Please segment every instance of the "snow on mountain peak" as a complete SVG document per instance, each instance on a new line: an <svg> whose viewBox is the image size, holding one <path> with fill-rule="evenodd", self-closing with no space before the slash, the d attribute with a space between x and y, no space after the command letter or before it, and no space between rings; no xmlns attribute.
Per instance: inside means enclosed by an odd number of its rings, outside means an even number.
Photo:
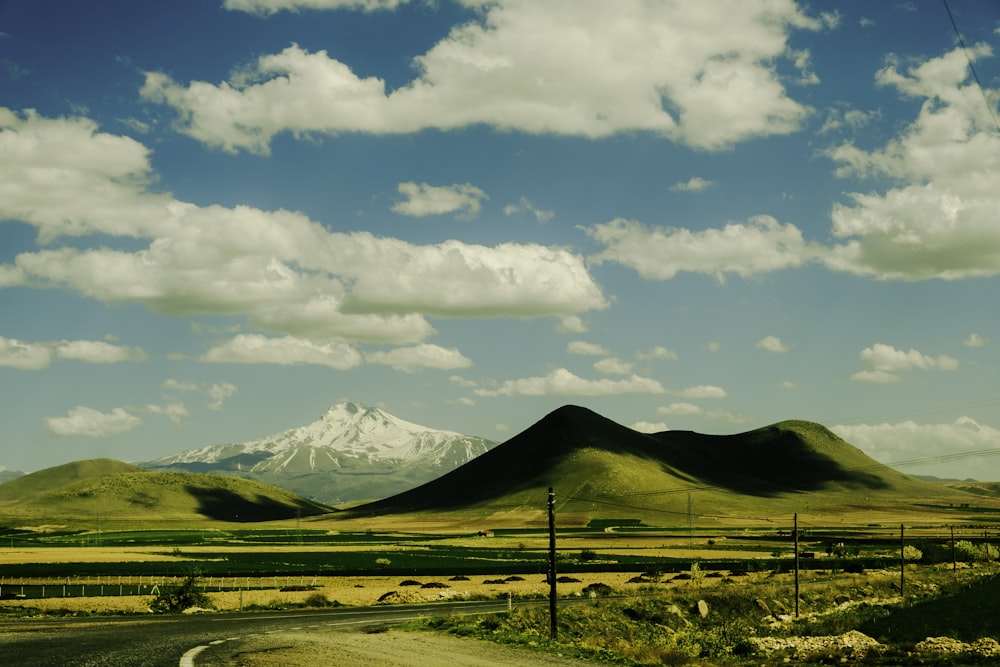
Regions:
<svg viewBox="0 0 1000 667"><path fill-rule="evenodd" d="M213 463L235 456L253 454L259 462L253 465L254 470L296 467L314 470L329 466L337 467L337 462L349 459L400 465L439 465L458 460L466 461L486 451L493 444L480 438L464 436L456 432L432 429L403 420L379 409L352 402L344 402L333 406L312 423L241 444L219 445L192 450L158 460L160 464L202 462Z"/></svg>

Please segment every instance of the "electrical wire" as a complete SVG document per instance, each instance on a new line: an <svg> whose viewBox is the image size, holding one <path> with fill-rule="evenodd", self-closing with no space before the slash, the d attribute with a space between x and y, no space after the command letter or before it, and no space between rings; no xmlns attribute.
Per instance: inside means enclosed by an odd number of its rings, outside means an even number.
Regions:
<svg viewBox="0 0 1000 667"><path fill-rule="evenodd" d="M995 126L1000 134L1000 120L998 120L996 113L981 83L977 72L975 68L973 59L966 45L947 0L942 0L947 13L960 45L965 53L969 67L976 84L979 89L989 111Z"/></svg>

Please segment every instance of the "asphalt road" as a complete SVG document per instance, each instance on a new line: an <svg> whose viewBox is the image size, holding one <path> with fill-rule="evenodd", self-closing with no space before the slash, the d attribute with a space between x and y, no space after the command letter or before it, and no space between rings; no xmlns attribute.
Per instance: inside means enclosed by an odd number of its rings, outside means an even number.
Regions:
<svg viewBox="0 0 1000 667"><path fill-rule="evenodd" d="M55 664L67 667L190 667L199 665L198 655L219 642L263 633L290 632L310 628L361 626L367 624L390 624L422 616L441 614L497 613L508 609L507 601L470 601L372 607L346 607L316 610L298 610L281 612L221 613L182 616L100 617L56 619L22 619L0 622L0 664L22 667L50 667Z"/></svg>

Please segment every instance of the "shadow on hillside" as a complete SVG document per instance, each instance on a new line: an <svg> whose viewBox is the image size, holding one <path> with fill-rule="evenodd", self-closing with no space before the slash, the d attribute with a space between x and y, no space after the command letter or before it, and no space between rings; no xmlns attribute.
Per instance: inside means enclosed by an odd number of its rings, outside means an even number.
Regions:
<svg viewBox="0 0 1000 667"><path fill-rule="evenodd" d="M1000 636L1000 576L996 575L976 581L958 593L894 609L887 616L870 621L857 628L862 632L884 643L916 643L928 637L944 636L966 642L973 642L981 638Z"/></svg>
<svg viewBox="0 0 1000 667"><path fill-rule="evenodd" d="M256 522L289 519L304 516L311 516L323 513L322 508L307 502L292 504L286 504L271 498L259 496L252 500L226 489L209 489L190 486L186 489L198 502L197 513L214 520L233 522Z"/></svg>
<svg viewBox="0 0 1000 667"><path fill-rule="evenodd" d="M763 429L756 432L731 436L713 436L677 431L653 435L662 449L651 456L675 471L676 476L742 494L764 497L823 490L834 484L842 484L848 487L876 490L889 488L890 484L881 475L863 470L847 468L836 459L805 444L796 434L775 429Z"/></svg>

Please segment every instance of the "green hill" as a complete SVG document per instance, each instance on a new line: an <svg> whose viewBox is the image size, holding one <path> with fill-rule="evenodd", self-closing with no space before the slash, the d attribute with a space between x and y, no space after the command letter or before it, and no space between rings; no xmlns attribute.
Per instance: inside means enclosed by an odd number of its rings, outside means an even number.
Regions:
<svg viewBox="0 0 1000 667"><path fill-rule="evenodd" d="M207 519L232 522L249 522L283 519L322 514L332 511L329 507L301 498L283 489L251 480L206 474L150 472L129 464L107 459L99 459L71 463L30 474L0 485L0 518L23 520L43 520L47 522L82 520L93 521L97 515L108 521L203 521Z"/></svg>
<svg viewBox="0 0 1000 667"><path fill-rule="evenodd" d="M887 507L899 507L932 498L969 500L968 494L917 480L880 464L821 425L802 421L787 421L740 434L717 436L675 430L650 435L631 430L582 407L566 406L551 413L530 428L443 477L401 494L350 510L353 516L410 513L432 514L457 513L472 517L513 515L519 512L528 520L539 519L544 512L548 486L555 489L559 515L582 522L599 517L637 517L657 525L684 524L693 503L700 521L767 521L770 516L785 516L807 509L814 512L874 511Z"/></svg>

